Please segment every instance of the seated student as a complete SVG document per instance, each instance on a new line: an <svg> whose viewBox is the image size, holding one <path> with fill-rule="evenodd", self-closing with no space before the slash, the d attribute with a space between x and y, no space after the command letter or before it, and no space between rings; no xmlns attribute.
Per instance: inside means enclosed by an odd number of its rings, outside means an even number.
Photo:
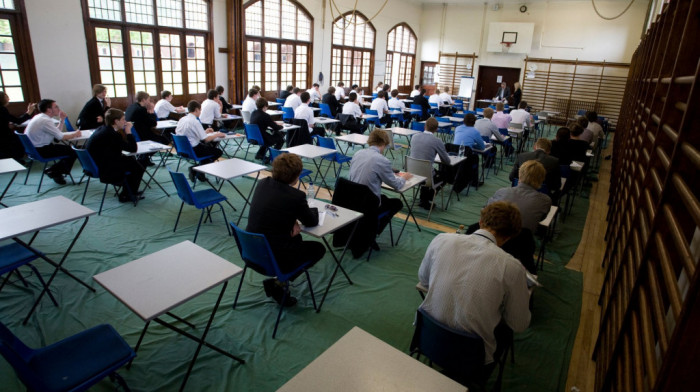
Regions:
<svg viewBox="0 0 700 392"><path fill-rule="evenodd" d="M470 235L443 233L436 236L429 245L418 271L419 282L429 290L420 308L437 320L454 329L477 334L484 340L485 352L485 370L481 372L486 380L495 366L494 357L501 343L498 338L498 327L502 322L516 332L523 332L530 324L529 297L525 270L518 260L500 248L520 231L521 219L517 206L507 202L495 202L481 209L479 224L481 228Z"/></svg>
<svg viewBox="0 0 700 392"><path fill-rule="evenodd" d="M463 145L470 148L478 150L485 150L485 144L479 132L474 127L476 120L476 116L471 113L467 113L464 118L463 125L458 126L455 130L453 144L459 146Z"/></svg>
<svg viewBox="0 0 700 392"><path fill-rule="evenodd" d="M219 95L218 97L222 107L222 113L227 113L233 106L229 103L227 101L223 95L224 91L224 87L220 85L218 85L215 89Z"/></svg>
<svg viewBox="0 0 700 392"><path fill-rule="evenodd" d="M200 165L214 162L224 153L213 143L215 139L225 137L225 133L215 132L211 127L204 130L198 118L202 112L202 105L195 101L188 102L188 114L179 120L175 132L178 135L182 135L186 136L197 156L205 156L212 155L213 157L200 161ZM206 178L205 173L197 172L197 178L203 182ZM189 172L190 179L194 180L194 172L191 166Z"/></svg>
<svg viewBox="0 0 700 392"><path fill-rule="evenodd" d="M554 200L557 200L561 185L561 176L559 160L555 157L549 155L552 146L551 141L545 138L540 138L535 143L532 152L526 152L519 154L511 172L508 177L512 181L519 176L519 169L521 165L530 160L535 160L540 162L544 167L546 171L545 183L548 189L550 197Z"/></svg>
<svg viewBox="0 0 700 392"><path fill-rule="evenodd" d="M322 99L322 103L329 105L330 110L332 115L332 118L336 118L337 114L341 110L341 106L336 96L336 90L334 86L330 86L327 93L323 95Z"/></svg>
<svg viewBox="0 0 700 392"><path fill-rule="evenodd" d="M181 113L185 112L185 108L182 106L176 107L171 103L173 96L170 91L165 90L161 92L161 98L155 105L154 110L158 119L167 119L171 113Z"/></svg>
<svg viewBox="0 0 700 392"><path fill-rule="evenodd" d="M424 132L413 135L411 141L410 157L416 159L427 160L433 163L437 154L440 158L441 162L445 162L449 163L450 159L443 142L435 136L438 126L438 121L434 118L430 118L426 121ZM419 206L425 209L430 209L430 204L433 197L433 190L422 185L420 193L420 201ZM442 181L443 175L441 171L434 175L434 181L438 182Z"/></svg>
<svg viewBox="0 0 700 392"><path fill-rule="evenodd" d="M593 134L594 150L598 143L598 142L604 139L605 135L604 131L602 127L598 122L598 116L597 112L593 111L586 112L586 117L588 120L588 128Z"/></svg>
<svg viewBox="0 0 700 392"><path fill-rule="evenodd" d="M15 125L20 124L29 119L36 108L36 103L29 103L27 107L27 111L18 118L9 113L7 106L9 104L10 98L4 91L0 91L0 158L12 158L23 164L24 162L25 150L17 135L14 133Z"/></svg>
<svg viewBox="0 0 700 392"><path fill-rule="evenodd" d="M425 121L430 116L429 112L431 108L428 100L425 96L427 89L421 88L419 94L414 97L413 101L413 105L419 105L423 111L420 113L414 114L415 118L419 121Z"/></svg>
<svg viewBox="0 0 700 392"><path fill-rule="evenodd" d="M362 95L362 90L360 90L358 85L357 84L353 84L351 87L351 92L353 92L357 94L359 99L359 96Z"/></svg>
<svg viewBox="0 0 700 392"><path fill-rule="evenodd" d="M452 105L454 105L454 101L449 93L450 90L448 86L444 86L446 87L443 87L442 93L439 94L439 98L441 102L441 104L446 104L450 105L450 107L446 107L440 108L440 113L443 115L448 115L452 113Z"/></svg>
<svg viewBox="0 0 700 392"><path fill-rule="evenodd" d="M521 216L522 228L520 234L510 239L503 247L506 252L517 258L530 273L536 274L536 268L533 256L536 247L533 234L537 231L539 222L546 217L552 204L552 200L545 194L538 191L545 179L546 171L543 165L535 160L530 160L521 165L519 171L519 181L516 187L505 187L496 191L488 201L488 205L498 201L507 201L518 207Z"/></svg>
<svg viewBox="0 0 700 392"><path fill-rule="evenodd" d="M589 123L587 118L583 116L579 116L576 120L576 122L583 130L582 134L579 137L579 139L584 140L591 145L593 141L593 132L589 129L587 128Z"/></svg>
<svg viewBox="0 0 700 392"><path fill-rule="evenodd" d="M351 133L364 133L368 126L366 123L361 123L360 121L362 117L362 111L359 105L359 100L357 95L355 92L351 92L348 96L348 101L343 105L342 114L340 117L341 123L343 128L348 130ZM352 116L352 121L347 117L342 115ZM336 132L337 134L341 128L336 128Z"/></svg>
<svg viewBox="0 0 700 392"><path fill-rule="evenodd" d="M388 107L392 110L399 110L404 117L404 122L399 124L401 127L408 128L411 120L409 116L403 115L406 108L405 103L398 98L399 93L397 89L392 89L391 94L392 98L388 102Z"/></svg>
<svg viewBox="0 0 700 392"><path fill-rule="evenodd" d="M110 98L106 96L107 94L107 88L101 84L95 84L93 87L93 96L84 106L78 116L76 124L80 130L84 130L95 129L104 124L104 113L110 108L111 102Z"/></svg>
<svg viewBox="0 0 700 392"><path fill-rule="evenodd" d="M560 127L557 132L554 140L551 141L552 145L550 155L559 159L559 165L570 165L572 161L572 154L570 142L570 130L565 127Z"/></svg>
<svg viewBox="0 0 700 392"><path fill-rule="evenodd" d="M571 125L570 134L571 137L569 141L571 156L572 160L582 162L586 162L587 160L586 152L590 149L590 144L586 141L581 139L581 135L582 135L584 131L582 127L577 124Z"/></svg>
<svg viewBox="0 0 700 392"><path fill-rule="evenodd" d="M379 93L378 92L383 90L384 83L382 82L378 82L377 86L375 88L375 92Z"/></svg>
<svg viewBox="0 0 700 392"><path fill-rule="evenodd" d="M42 157L47 158L61 156L67 156L45 170L45 173L59 185L67 184L63 176L69 174L77 157L72 148L64 144L53 144L54 140L65 141L80 137L82 131L68 132L62 132L66 116L65 112L61 111L56 102L50 99L42 99L37 106L39 114L33 117L27 126L24 132ZM57 126L53 121L53 117L57 116L61 119Z"/></svg>
<svg viewBox="0 0 700 392"><path fill-rule="evenodd" d="M440 97L441 93L441 91L440 89L436 89L434 93L429 97L428 101L430 104L434 104L438 105L438 106L442 104L442 101Z"/></svg>
<svg viewBox="0 0 700 392"><path fill-rule="evenodd" d="M309 107L310 101L310 96L308 92L303 92L300 97L302 103L295 111L295 119L299 119L306 120L308 127L309 133L312 135L310 136L317 135L325 137L325 129L321 128L315 129L314 125L315 123L315 119L313 110Z"/></svg>
<svg viewBox="0 0 700 392"><path fill-rule="evenodd" d="M508 129L509 125L513 120L511 115L504 113L504 103L500 102L496 104L496 113L492 117L492 122L500 129Z"/></svg>
<svg viewBox="0 0 700 392"><path fill-rule="evenodd" d="M384 84L383 88L382 86L382 90L384 93L384 97L387 102L390 98L391 86L388 84Z"/></svg>
<svg viewBox="0 0 700 392"><path fill-rule="evenodd" d="M298 221L305 226L309 227L318 225L318 213L316 208L309 208L305 193L295 188L303 168L301 158L293 154L282 154L275 159L272 164L272 176L260 180L255 189L250 206L247 231L255 233L264 234L280 268L281 272L286 273L294 270L304 263L309 262L313 265L325 255L325 248L322 243L315 241L304 241L300 235L301 229ZM283 297L283 290L279 282L274 279L269 279L262 282L267 296L272 296L280 305ZM294 297L289 296L283 306L294 306L297 301Z"/></svg>
<svg viewBox="0 0 700 392"><path fill-rule="evenodd" d="M317 101L320 101L322 97L320 93L320 86L318 83L314 83L311 88L306 91L310 94L311 101L309 102L313 103Z"/></svg>
<svg viewBox="0 0 700 392"><path fill-rule="evenodd" d="M170 143L169 139L161 135L155 133L153 129L157 124L157 118L155 112L154 105L150 100L149 94L140 90L136 95L136 101L127 107L125 114L126 121L133 123L133 129L138 135L141 140L150 140L166 145Z"/></svg>
<svg viewBox="0 0 700 392"><path fill-rule="evenodd" d="M132 132L133 124L125 121L124 112L118 109L112 108L105 113L105 125L95 130L86 143L85 147L90 154L99 170L100 181L106 184L121 185L126 178L127 187L122 187L119 196L119 202L129 202L134 198L143 199L142 192L138 192L144 171L143 167L139 165L133 156L124 156L122 151L137 152L137 144Z"/></svg>
<svg viewBox="0 0 700 392"><path fill-rule="evenodd" d="M492 118L494 114L493 109L489 108L485 108L483 112L483 118L477 120L474 125L475 129L479 132L482 138L486 138L490 139L492 135L499 141L502 142L505 140L505 136L500 133L497 126L493 123Z"/></svg>
<svg viewBox="0 0 700 392"><path fill-rule="evenodd" d="M369 110L375 110L379 118L380 123L384 126L391 123L391 118L388 114L388 105L386 100L384 91L379 91L376 99L373 100Z"/></svg>
<svg viewBox="0 0 700 392"><path fill-rule="evenodd" d="M302 92L299 88L295 87L292 92L292 94L287 97L283 106L286 107L290 107L295 110L296 110L296 108L300 106L302 102L301 101L300 96Z"/></svg>
<svg viewBox="0 0 700 392"><path fill-rule="evenodd" d="M294 86L290 85L288 85L286 89L280 93L279 99L285 100L291 95L294 88Z"/></svg>
<svg viewBox="0 0 700 392"><path fill-rule="evenodd" d="M335 93L335 96L338 102L341 102L344 98L345 100L345 91L344 84L342 81L337 84L337 85Z"/></svg>
<svg viewBox="0 0 700 392"><path fill-rule="evenodd" d="M379 222L377 233L381 233L391 219L403 206L401 200L397 198L389 198L381 193L381 186L383 182L395 189L399 189L403 187L406 181L412 177L411 173L394 174L390 160L383 155L385 148L391 143L386 132L380 129L375 129L370 134L367 142L369 147L355 153L352 158L349 176L350 181L368 186L371 192L377 196L377 200L380 207L378 213L380 215L386 211L390 212L388 216ZM379 250L379 247L375 243L371 245L373 249Z"/></svg>
<svg viewBox="0 0 700 392"><path fill-rule="evenodd" d="M529 112L525 110L528 105L526 101L521 101L519 105L517 110L513 110L509 113L512 119L511 122L521 124L525 127L530 127L533 123L532 117Z"/></svg>
<svg viewBox="0 0 700 392"><path fill-rule="evenodd" d="M219 96L217 91L213 89L207 91L207 99L201 103L201 114L199 115L199 119L203 128L218 128L214 120L221 117L221 104L218 97Z"/></svg>
<svg viewBox="0 0 700 392"><path fill-rule="evenodd" d="M260 97L260 91L255 89L250 89L247 96L243 102L242 105L241 111L245 111L251 114L257 109L256 102Z"/></svg>
<svg viewBox="0 0 700 392"><path fill-rule="evenodd" d="M284 127L276 123L267 112L268 108L268 101L263 98L258 98L256 102L257 110L251 115L250 124L256 124L259 128L265 144L261 146L256 154L255 159L269 161L269 158L265 157L268 147L272 147L276 149L280 149L284 143L284 137L280 131Z"/></svg>
<svg viewBox="0 0 700 392"><path fill-rule="evenodd" d="M421 85L416 85L415 84L414 89L410 94L411 99L412 98L421 94Z"/></svg>

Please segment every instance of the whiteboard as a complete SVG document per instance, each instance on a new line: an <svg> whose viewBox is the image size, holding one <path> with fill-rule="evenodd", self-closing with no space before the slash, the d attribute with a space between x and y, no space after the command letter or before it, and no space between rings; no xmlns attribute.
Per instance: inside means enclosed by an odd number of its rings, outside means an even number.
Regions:
<svg viewBox="0 0 700 392"><path fill-rule="evenodd" d="M474 84L474 77L461 76L460 81L460 85L459 89L458 96L465 98L471 98Z"/></svg>

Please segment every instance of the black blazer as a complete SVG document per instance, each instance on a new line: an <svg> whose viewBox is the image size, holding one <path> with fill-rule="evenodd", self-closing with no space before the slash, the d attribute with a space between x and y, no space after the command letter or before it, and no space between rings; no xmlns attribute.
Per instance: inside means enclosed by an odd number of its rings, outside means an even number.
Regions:
<svg viewBox="0 0 700 392"><path fill-rule="evenodd" d="M284 90L280 93L279 99L280 98L286 100L286 98L292 94L292 92Z"/></svg>
<svg viewBox="0 0 700 392"><path fill-rule="evenodd" d="M153 140L155 135L151 129L157 125L157 118L155 113L148 113L147 109L139 104L138 102L135 102L126 108L125 117L126 121L131 121L134 125L133 129L137 132L141 140Z"/></svg>
<svg viewBox="0 0 700 392"><path fill-rule="evenodd" d="M268 128L273 129L273 135L277 133L284 127L274 122L269 114L262 110L255 110L251 115L250 124L258 125L265 143L265 145L269 146L274 144L275 142L270 135Z"/></svg>
<svg viewBox="0 0 700 392"><path fill-rule="evenodd" d="M503 96L504 99L508 99L510 97L511 93L509 87L506 87ZM500 98L501 91L504 90L500 87L499 86L496 96Z"/></svg>
<svg viewBox="0 0 700 392"><path fill-rule="evenodd" d="M561 186L561 176L559 160L558 158L552 156L541 150L537 150L532 152L519 153L517 161L514 165L509 177L511 181L514 179L519 177L519 169L522 164L529 160L537 160L543 165L546 170L545 182L549 190L550 194L558 192Z"/></svg>
<svg viewBox="0 0 700 392"><path fill-rule="evenodd" d="M120 183L124 178L126 170L126 161L135 159L132 157L127 157L122 154L122 151L137 152L137 144L133 135L126 135L126 140L116 131L110 126L103 125L96 130L88 140L85 147L93 158L99 170L100 177L100 181L104 183Z"/></svg>
<svg viewBox="0 0 700 392"><path fill-rule="evenodd" d="M413 104L422 106L423 111L421 117L421 121L426 121L429 116L430 105L428 99L424 96L419 94L419 95L414 97L413 100Z"/></svg>
<svg viewBox="0 0 700 392"><path fill-rule="evenodd" d="M509 101L509 105L517 109L522 99L522 89L518 89L512 94L511 98L512 97Z"/></svg>
<svg viewBox="0 0 700 392"><path fill-rule="evenodd" d="M328 93L327 93L323 95L322 99L322 103L330 105L329 106L333 117L334 119L337 115L340 109L340 105L334 94Z"/></svg>
<svg viewBox="0 0 700 392"><path fill-rule="evenodd" d="M285 249L294 247L294 241L291 236L292 229L298 219L304 226L316 226L318 222L318 209L308 207L305 193L297 189L272 178L268 177L259 181L255 189L249 212L247 231L265 235L273 252L279 252Z"/></svg>
<svg viewBox="0 0 700 392"><path fill-rule="evenodd" d="M9 126L9 123L20 124L29 119L31 116L25 113L20 117L16 117L9 113L8 109L4 106L0 106L0 158L13 158L19 160L23 158L25 154L25 151L19 139L19 138Z"/></svg>
<svg viewBox="0 0 700 392"><path fill-rule="evenodd" d="M220 101L222 104L223 112L228 112L232 107L232 105L228 103L224 97L223 96L219 96Z"/></svg>
<svg viewBox="0 0 700 392"><path fill-rule="evenodd" d="M98 98L93 97L85 104L79 115L76 123L79 128L84 130L89 129L95 129L104 124L104 114L109 107L102 105ZM99 122L97 120L98 115L103 117L103 121Z"/></svg>

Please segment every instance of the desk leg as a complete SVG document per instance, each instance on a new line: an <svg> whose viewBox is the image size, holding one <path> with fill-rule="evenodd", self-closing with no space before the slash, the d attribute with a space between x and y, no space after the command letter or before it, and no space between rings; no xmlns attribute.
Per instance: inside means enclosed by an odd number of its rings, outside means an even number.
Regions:
<svg viewBox="0 0 700 392"><path fill-rule="evenodd" d="M169 198L169 194L155 178L155 175L160 167L164 165L164 159L161 155L161 159L154 169L152 174L148 172L147 168L140 164L140 161L139 164L144 170L144 174L148 175L149 178L148 181L143 180L141 181L145 183L146 188L150 188L150 182L153 181ZM138 189L133 191L138 191Z"/></svg>
<svg viewBox="0 0 700 392"><path fill-rule="evenodd" d="M244 200L244 205L242 209L241 213L237 222L237 225L239 225L243 215L246 208L250 203L249 201L252 195L252 193L258 180L260 172L257 172L256 175L253 186L251 188L247 197L235 186L231 180L227 180L236 191Z"/></svg>
<svg viewBox="0 0 700 392"><path fill-rule="evenodd" d="M322 184L328 191L331 197L333 196L332 190L328 184L326 183L325 176L321 175L321 180ZM317 169L317 173L320 173L321 171L321 164L315 159L312 160Z"/></svg>
<svg viewBox="0 0 700 392"><path fill-rule="evenodd" d="M11 185L15 179L17 175L17 172L15 172L11 178L9 182L2 193L1 195L0 193L0 205L7 208L8 206L5 204L1 202L1 201L4 197L6 193L9 189Z"/></svg>
<svg viewBox="0 0 700 392"><path fill-rule="evenodd" d="M57 264L47 257L26 244L17 238L12 238L17 242L24 246L35 254L56 267L56 268L47 282L45 287L41 292L23 322L24 326L41 300L43 296L48 290L53 280L59 271L60 270L67 274L72 278L93 292L96 292L96 290L66 270L62 266L77 240L81 234L88 221L89 217L86 217L82 225L58 264Z"/></svg>
<svg viewBox="0 0 700 392"><path fill-rule="evenodd" d="M340 269L345 276L351 286L353 283L341 265L341 262L354 235L354 233L359 223L359 218L355 223L355 224L351 233L344 247L339 260L335 255L331 247L328 243L324 236L323 241L330 252L333 258L336 263L336 266L322 298L317 308L316 312L319 313L326 298L332 284L339 269Z"/></svg>
<svg viewBox="0 0 700 392"><path fill-rule="evenodd" d="M142 342L148 328L150 324L150 321L147 321L145 325L134 349L135 354L137 352ZM134 356L129 362L126 367L128 371L128 369L130 369L132 363L135 358Z"/></svg>
<svg viewBox="0 0 700 392"><path fill-rule="evenodd" d="M413 192L413 200L411 204L408 203L403 193L401 193L401 197L406 205L408 210L408 213L405 219L400 232L396 240L393 245L393 246L397 245L401 237L409 218L412 218L419 232L422 231L412 211L414 206L415 206L415 202L417 198L417 193L420 186L415 186Z"/></svg>

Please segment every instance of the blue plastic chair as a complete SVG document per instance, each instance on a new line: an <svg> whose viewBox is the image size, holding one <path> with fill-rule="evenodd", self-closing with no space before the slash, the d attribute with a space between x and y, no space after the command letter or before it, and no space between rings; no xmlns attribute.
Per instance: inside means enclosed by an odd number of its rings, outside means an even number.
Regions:
<svg viewBox="0 0 700 392"><path fill-rule="evenodd" d="M230 223L241 257L245 264L244 268L234 302L233 307L235 310L246 272L249 267L255 271L265 276L274 277L283 284L284 295L280 303L280 307L274 328L272 338L275 338L285 301L289 295L289 283L295 275L303 271L305 273L312 299L314 310L317 309L312 285L308 271L311 263L307 261L292 271L287 273L282 273L266 238L263 234L250 233L241 229L233 223Z"/></svg>
<svg viewBox="0 0 700 392"><path fill-rule="evenodd" d="M451 121L449 117L435 117L439 123L448 123L452 125L449 127L438 127L437 132L442 138L445 141L451 136L453 135L453 129L454 125L452 121Z"/></svg>
<svg viewBox="0 0 700 392"><path fill-rule="evenodd" d="M72 125L68 117L67 116L64 120L64 124L65 126L66 132L74 132L75 130L75 129Z"/></svg>
<svg viewBox="0 0 700 392"><path fill-rule="evenodd" d="M379 117L373 117L375 118L370 118L366 119L366 123L367 122L374 125L374 126L381 127L381 121ZM378 112L376 110L366 109L364 114L378 116Z"/></svg>
<svg viewBox="0 0 700 392"><path fill-rule="evenodd" d="M26 185L31 169L35 160L44 164L42 170L39 184L37 190L39 194L45 173L46 167L48 163L60 160L65 158L69 158L69 156L60 156L45 158L41 156L27 135L19 132L15 131L15 133L19 138L24 148L26 153L30 160L30 164L28 168L24 183ZM71 174L69 173L72 182L75 184L74 180Z"/></svg>
<svg viewBox="0 0 700 392"><path fill-rule="evenodd" d="M210 222L212 222L211 215L211 208L215 205L219 205L226 224L227 220L224 209L220 202L227 202L227 198L214 189L209 189L193 191L188 182L184 173L174 172L169 169L170 174L178 194L182 201L174 227L173 232L175 232L185 203L202 210L195 234L193 242L197 242L196 241L205 211ZM227 224L227 234L231 234Z"/></svg>
<svg viewBox="0 0 700 392"><path fill-rule="evenodd" d="M373 93L372 96L373 101L374 99L378 98L378 93Z"/></svg>
<svg viewBox="0 0 700 392"><path fill-rule="evenodd" d="M285 103L285 99L280 98L276 98L276 102L282 105Z"/></svg>
<svg viewBox="0 0 700 392"><path fill-rule="evenodd" d="M324 103L320 103L319 106L321 110L320 111L320 116L324 116L330 118L334 118L329 105Z"/></svg>
<svg viewBox="0 0 700 392"><path fill-rule="evenodd" d="M256 124L249 124L244 124L246 137L247 145L246 151L244 159L248 160L247 157L250 147L253 145L263 146L265 145L263 137L258 125Z"/></svg>
<svg viewBox="0 0 700 392"><path fill-rule="evenodd" d="M178 161L177 170L179 170L180 164L182 159L190 160L198 164L207 159L213 158L213 155L201 156L197 156L191 144L185 135L177 135L173 134L172 136L174 145L178 156Z"/></svg>
<svg viewBox="0 0 700 392"><path fill-rule="evenodd" d="M418 121L411 123L411 129L417 131L423 132L425 129L425 123L417 122Z"/></svg>
<svg viewBox="0 0 700 392"><path fill-rule="evenodd" d="M83 169L83 177L80 178L79 185L87 175L87 180L81 201L82 205L84 202L91 177L99 180L99 170L90 153L85 149L78 149L73 146L72 147L76 153ZM105 183L105 185L98 214L99 216L102 210L107 190L107 189L110 184ZM125 180L120 186L125 186L131 196L135 206L137 202L137 198L133 196L133 192L132 192ZM128 172L124 174L129 174Z"/></svg>
<svg viewBox="0 0 700 392"><path fill-rule="evenodd" d="M284 122L289 123L294 119L294 109L290 107L282 107L282 109L283 113L282 118Z"/></svg>
<svg viewBox="0 0 700 392"><path fill-rule="evenodd" d="M135 357L135 353L110 324L103 324L89 329L42 348L32 349L27 346L4 325L0 322L0 352L10 364L21 381L30 391L85 391L106 377L115 378L123 390L129 391L127 383L115 372Z"/></svg>
<svg viewBox="0 0 700 392"><path fill-rule="evenodd" d="M303 185L303 178L308 178L309 181L311 181L311 177L312 171L308 169L302 168L302 171L299 176L299 183L297 187L299 189L301 185L302 183ZM283 151L272 148L268 148L268 150L270 154L270 163L272 163L278 156L282 154L287 153L286 151ZM306 189L306 185L304 185L305 187Z"/></svg>
<svg viewBox="0 0 700 392"><path fill-rule="evenodd" d="M464 103L462 99L455 99L453 105L453 109L456 111L462 111L464 108Z"/></svg>
<svg viewBox="0 0 700 392"><path fill-rule="evenodd" d="M328 170L330 170L331 165L333 166L335 177L338 178L342 169L342 165L345 163L349 164L352 158L343 154L337 152L334 154L332 154L322 157L322 161L323 160L329 161L329 165L324 174L324 179L327 174ZM334 142L334 139L329 137L317 137L317 144L321 147L337 150L337 148ZM336 171L336 163L339 165ZM318 172L316 176L318 176Z"/></svg>
<svg viewBox="0 0 700 392"><path fill-rule="evenodd" d="M433 102L429 103L430 107L430 109L429 113L434 116L438 116L439 114L439 105L436 103L431 103Z"/></svg>
<svg viewBox="0 0 700 392"><path fill-rule="evenodd" d="M28 287L27 283L22 276L18 269L26 264L34 273L40 282L42 287L50 297L55 307L58 305L51 292L47 287L45 282L38 270L30 263L39 257L37 254L16 242L13 242L6 245L0 246L0 277L8 272L8 277L14 272L18 275L25 287ZM0 285L0 286L0 291L4 285Z"/></svg>

